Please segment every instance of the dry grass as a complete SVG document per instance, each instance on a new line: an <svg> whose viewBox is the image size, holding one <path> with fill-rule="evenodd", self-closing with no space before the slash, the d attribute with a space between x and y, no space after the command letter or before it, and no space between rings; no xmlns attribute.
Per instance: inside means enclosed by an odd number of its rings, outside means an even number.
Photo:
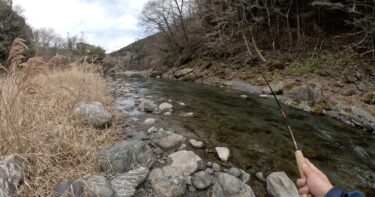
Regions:
<svg viewBox="0 0 375 197"><path fill-rule="evenodd" d="M16 153L28 160L30 168L25 178L25 182L20 191L19 196L53 196L53 187L64 178L79 178L98 169L96 157L99 151L118 140L120 136L115 128L111 128L105 131L98 131L80 124L79 120L74 119L72 112L77 103L81 101L101 101L107 106L111 106L111 99L106 93L105 83L98 73L98 66L85 63L73 63L67 70L47 70L46 66L40 65L36 66L27 64L20 70L0 79L0 154L3 156Z"/></svg>
<svg viewBox="0 0 375 197"><path fill-rule="evenodd" d="M26 57L26 53L30 52L29 51L29 49L27 45L26 44L26 40L22 39L24 38L17 37L13 42L9 53L6 65L8 69L14 72L21 64L25 59Z"/></svg>

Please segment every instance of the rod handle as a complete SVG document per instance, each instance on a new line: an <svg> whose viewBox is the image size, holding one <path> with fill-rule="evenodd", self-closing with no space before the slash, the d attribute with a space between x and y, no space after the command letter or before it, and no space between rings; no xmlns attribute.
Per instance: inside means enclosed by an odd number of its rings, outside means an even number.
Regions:
<svg viewBox="0 0 375 197"><path fill-rule="evenodd" d="M305 159L303 154L302 151L298 150L295 153L296 160L298 168L299 173L301 178L306 178L306 176L303 170L303 166L305 162ZM310 194L308 194L307 197L312 197L312 195Z"/></svg>

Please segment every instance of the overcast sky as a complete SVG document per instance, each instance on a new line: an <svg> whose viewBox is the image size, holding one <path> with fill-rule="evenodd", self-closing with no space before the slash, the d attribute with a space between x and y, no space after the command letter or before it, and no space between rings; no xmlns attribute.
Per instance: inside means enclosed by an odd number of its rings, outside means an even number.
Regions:
<svg viewBox="0 0 375 197"><path fill-rule="evenodd" d="M109 52L119 49L127 45L144 36L144 30L139 26L137 20L144 4L148 0L13 0L13 5L19 5L25 10L23 14L27 19L28 24L35 28L54 28L59 34L65 38L68 32L72 35L81 35L80 31L83 31L86 39L89 43L102 46Z"/></svg>

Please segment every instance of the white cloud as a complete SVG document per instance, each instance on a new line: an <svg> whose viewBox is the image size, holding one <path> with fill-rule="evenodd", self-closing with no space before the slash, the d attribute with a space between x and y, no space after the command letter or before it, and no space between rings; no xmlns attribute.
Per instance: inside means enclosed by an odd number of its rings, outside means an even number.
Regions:
<svg viewBox="0 0 375 197"><path fill-rule="evenodd" d="M65 38L68 31L71 35L80 35L80 32L83 31L87 40L91 43L103 46L109 52L119 49L131 43L143 35L143 29L138 26L138 18L144 4L148 0L63 0L13 0L15 5L19 5L25 9L24 14L28 22L32 27L37 28L49 27L54 29Z"/></svg>

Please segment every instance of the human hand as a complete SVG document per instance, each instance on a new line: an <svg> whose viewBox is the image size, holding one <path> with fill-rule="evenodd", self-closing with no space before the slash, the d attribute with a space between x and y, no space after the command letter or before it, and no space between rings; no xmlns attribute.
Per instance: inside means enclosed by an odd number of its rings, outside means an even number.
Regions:
<svg viewBox="0 0 375 197"><path fill-rule="evenodd" d="M306 177L307 178L298 179L297 181L297 185L299 189L299 193L300 197L307 197L307 194L311 194L315 197L324 197L333 187L326 175L322 172L314 165L307 159L305 159L305 163L303 165L303 172L305 173Z"/></svg>

